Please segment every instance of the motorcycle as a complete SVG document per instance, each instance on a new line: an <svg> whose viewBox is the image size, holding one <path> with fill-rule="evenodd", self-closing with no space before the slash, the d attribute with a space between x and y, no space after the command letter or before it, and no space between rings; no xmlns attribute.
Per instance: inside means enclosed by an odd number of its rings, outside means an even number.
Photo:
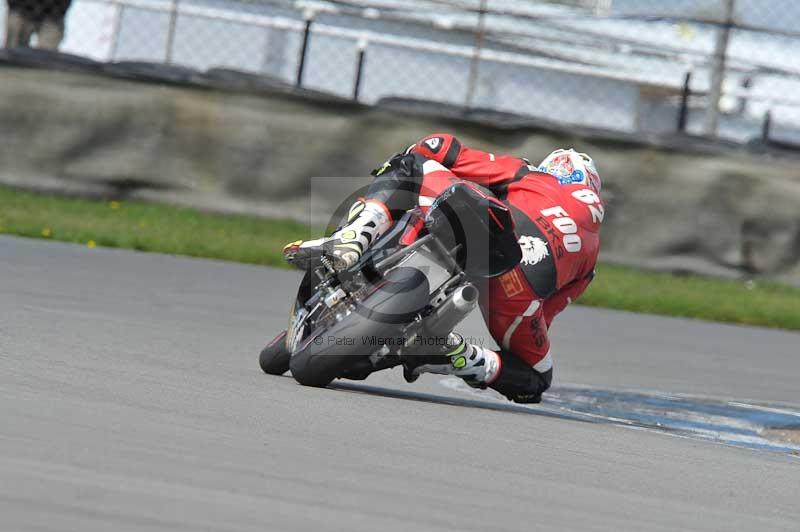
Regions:
<svg viewBox="0 0 800 532"><path fill-rule="evenodd" d="M366 251L358 263L345 271L337 272L326 258L322 258L318 267L308 270L301 283L292 309L288 328L262 350L259 360L262 371L278 376L290 370L295 380L302 385L324 387L337 378L363 380L374 372L395 367L445 341L449 333L477 306L480 286L484 280L507 272L519 262L521 254L509 208L486 190L471 183L458 183L449 188L437 198L425 214L418 208L408 211Z"/></svg>

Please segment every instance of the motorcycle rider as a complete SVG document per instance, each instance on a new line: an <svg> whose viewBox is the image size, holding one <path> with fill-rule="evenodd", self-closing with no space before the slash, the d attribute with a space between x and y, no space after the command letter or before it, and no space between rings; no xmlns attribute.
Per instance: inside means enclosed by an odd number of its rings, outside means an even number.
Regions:
<svg viewBox="0 0 800 532"><path fill-rule="evenodd" d="M606 212L600 196L601 181L591 157L571 149L554 151L537 166L522 158L495 154L468 147L451 134L437 133L423 138L403 153L396 155L373 173L376 177L364 197L351 206L347 223L329 237L311 241L296 241L283 248L286 260L302 268L313 266L324 254L331 260L335 269L342 270L354 265L371 243L378 239L403 212L416 206L426 211L441 193L456 183L470 183L481 194L488 190L510 208L523 257L518 265L503 275L486 280L480 291L479 305L490 332L500 347L499 352L467 343L459 334L451 333L440 352L405 359L405 377L410 381L426 372L459 376L472 386L493 388L515 402L536 404L552 382L553 364L548 331L554 318L587 288L592 279L599 250L599 229Z"/></svg>

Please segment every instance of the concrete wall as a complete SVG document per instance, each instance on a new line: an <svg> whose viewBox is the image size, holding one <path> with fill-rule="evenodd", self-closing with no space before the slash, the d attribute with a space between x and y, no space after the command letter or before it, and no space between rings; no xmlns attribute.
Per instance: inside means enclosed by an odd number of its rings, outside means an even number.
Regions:
<svg viewBox="0 0 800 532"><path fill-rule="evenodd" d="M157 199L224 211L286 216L322 223L348 192L340 179L310 179L315 176L348 177L348 187L368 182L367 173L388 156L429 132L445 130L458 134L466 144L539 159L557 146L573 146L594 155L603 176L608 213L602 234L605 260L676 271L688 271L735 277L755 273L800 283L800 175L797 160L711 147L690 140L653 146L635 139L622 139L582 132L581 136L526 125L469 121L454 116L401 113L391 108L370 108L335 99L301 97L284 91L227 90L132 81L81 71L23 68L0 64L0 182L67 192Z"/></svg>

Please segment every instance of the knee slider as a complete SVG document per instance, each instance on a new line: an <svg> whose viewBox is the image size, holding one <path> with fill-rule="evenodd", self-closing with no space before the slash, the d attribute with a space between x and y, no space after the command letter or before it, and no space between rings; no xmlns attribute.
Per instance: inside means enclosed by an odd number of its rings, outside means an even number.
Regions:
<svg viewBox="0 0 800 532"><path fill-rule="evenodd" d="M519 403L540 403L542 394L550 387L552 380L552 368L545 372L540 373L516 356L503 350L502 355L502 367L499 377L489 386L504 395L510 400Z"/></svg>

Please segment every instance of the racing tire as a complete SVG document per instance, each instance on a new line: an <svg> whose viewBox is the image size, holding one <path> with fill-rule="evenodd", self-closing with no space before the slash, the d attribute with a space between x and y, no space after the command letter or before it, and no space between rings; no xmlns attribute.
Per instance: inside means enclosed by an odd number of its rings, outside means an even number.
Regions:
<svg viewBox="0 0 800 532"><path fill-rule="evenodd" d="M286 348L285 343L286 331L284 331L276 337L260 352L259 362L261 369L266 373L272 375L281 375L289 371L291 354Z"/></svg>
<svg viewBox="0 0 800 532"><path fill-rule="evenodd" d="M335 379L343 376L361 361L367 358L376 347L363 344L363 338L396 338L403 334L403 329L429 301L429 284L426 277L418 270L413 268L398 268L386 274L383 280L356 310L331 328L314 332L305 340L304 345L290 358L290 369L295 380L302 385L316 387L325 387Z"/></svg>
<svg viewBox="0 0 800 532"><path fill-rule="evenodd" d="M356 362L358 357L350 354L332 354L326 353L312 345L291 357L290 364L291 374L300 385L315 387L325 387L348 370Z"/></svg>

